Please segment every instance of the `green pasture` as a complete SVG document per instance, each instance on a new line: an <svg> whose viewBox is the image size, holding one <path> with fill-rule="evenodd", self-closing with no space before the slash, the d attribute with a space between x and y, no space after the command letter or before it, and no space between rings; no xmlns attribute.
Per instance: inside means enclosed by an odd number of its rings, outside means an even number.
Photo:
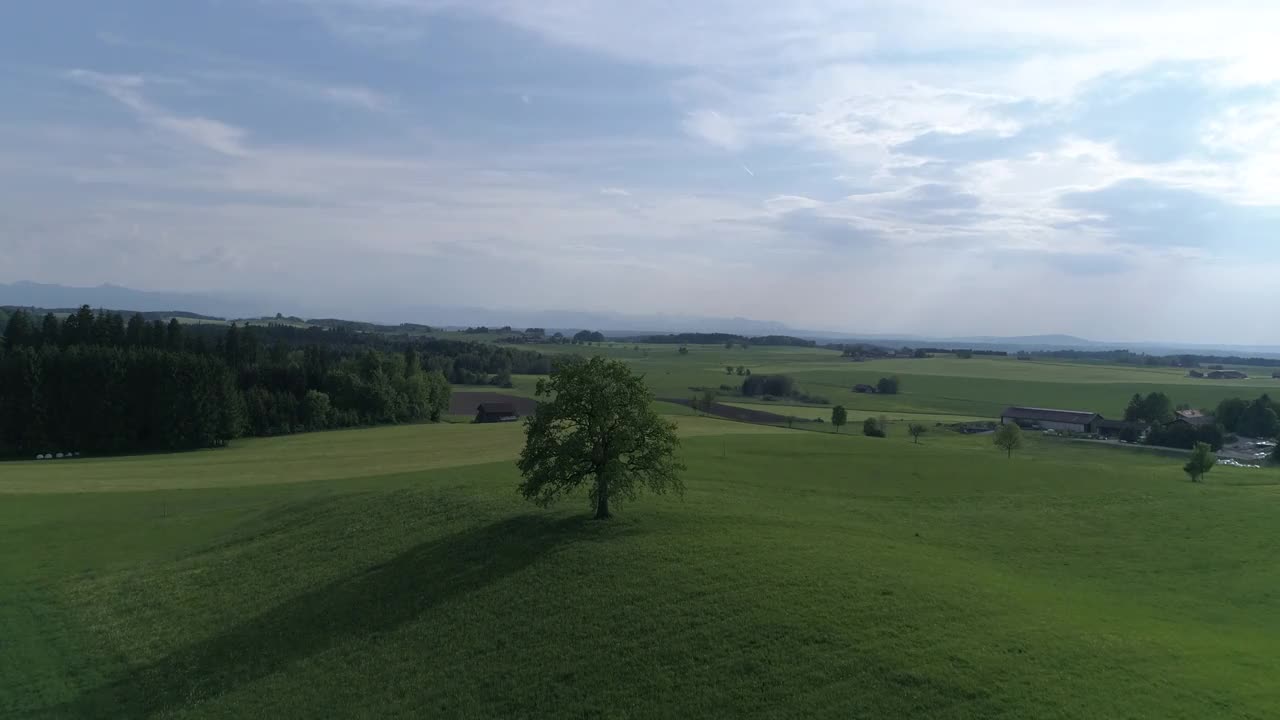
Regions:
<svg viewBox="0 0 1280 720"><path fill-rule="evenodd" d="M988 420L993 420L993 417L985 417L943 414L896 412L882 412L852 409L847 409L847 420L848 424L859 423L870 417L884 417L894 424L922 423L931 426L938 424L950 424ZM720 404L776 413L798 419L830 421L833 406L809 406L780 404L775 402L753 402L725 400Z"/></svg>
<svg viewBox="0 0 1280 720"><path fill-rule="evenodd" d="M539 351L599 354L623 360L646 375L646 380L660 397L692 397L695 387L709 387L720 392L723 401L730 399L720 385L739 386L743 378L735 375L739 364L758 374L782 373L796 377L803 391L866 413L913 413L997 417L1007 406L1016 405L1088 410L1119 418L1133 393L1166 392L1176 403L1211 409L1228 397L1255 398L1263 393L1280 394L1280 380L1272 379L1270 368L1249 368L1250 379L1239 381L1191 379L1180 369L1064 362L1020 361L1013 358L983 358L961 359L948 355L925 359L897 359L855 362L841 357L837 351L807 348L753 346L745 350L714 345L689 346L689 354L681 356L674 345L629 345L604 343L592 347L539 345ZM854 393L856 384L872 384L885 376L897 376L902 380L901 394L891 396ZM726 365L735 368L735 374L725 373Z"/></svg>
<svg viewBox="0 0 1280 720"><path fill-rule="evenodd" d="M230 448L177 455L0 465L0 717L70 718L174 717L871 718L1265 718L1280 715L1280 563L1275 529L1280 493L1274 472L1216 468L1203 486L1187 483L1175 458L1030 438L1026 449L1008 461L984 438L935 433L916 446L902 434L882 440L683 417L686 495L622 503L613 523L591 522L583 497L543 511L516 496L519 426L420 425L237 442Z"/></svg>
<svg viewBox="0 0 1280 720"><path fill-rule="evenodd" d="M522 423L462 424L444 423L437 425L423 424L299 434L276 438L248 438L237 441L232 449L94 459L33 460L0 464L0 493L50 493L126 491L260 485L362 477L503 461L515 461L524 442ZM722 422L706 417L687 417L679 419L681 437L696 437L711 434L767 434L781 431L767 426Z"/></svg>

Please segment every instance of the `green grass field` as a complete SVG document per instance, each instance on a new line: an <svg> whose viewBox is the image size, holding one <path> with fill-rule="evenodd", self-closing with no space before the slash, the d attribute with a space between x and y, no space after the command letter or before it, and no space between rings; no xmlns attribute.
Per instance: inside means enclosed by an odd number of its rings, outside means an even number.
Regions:
<svg viewBox="0 0 1280 720"><path fill-rule="evenodd" d="M590 717L1266 718L1280 715L1280 568L1275 520L1280 491L1273 472L1217 468L1202 486L1187 482L1174 458L1036 439L1011 461L980 438L936 433L917 446L900 434L886 440L764 428L703 418L682 417L687 495L625 503L612 523L591 522L584 499L541 511L516 496L518 426L427 425L244 441L227 449L165 456L0 465L0 717Z"/></svg>
<svg viewBox="0 0 1280 720"><path fill-rule="evenodd" d="M976 358L964 360L949 356L921 359L890 359L856 363L842 358L838 352L825 349L753 346L746 350L719 346L690 346L689 355L679 355L677 346L606 344L588 347L542 345L530 346L545 352L598 353L626 361L642 373L660 397L691 397L693 387L740 386L742 377L725 374L725 366L750 368L753 374L784 373L795 377L804 391L859 411L940 414L993 418L1012 405L1092 410L1113 418L1119 418L1133 393L1166 392L1175 403L1213 409L1225 397L1255 398L1264 393L1280 394L1280 380L1272 379L1270 368L1248 368L1251 378L1241 381L1190 379L1180 369L1044 361L1024 362L1011 358ZM902 379L902 393L891 396L865 395L852 392L854 384L874 384L879 378L893 375Z"/></svg>
<svg viewBox="0 0 1280 720"><path fill-rule="evenodd" d="M921 423L931 427L938 424L953 424L974 421L991 420L991 417L985 417L931 413L887 412L854 409L847 411L847 421L850 425L864 421L868 417L883 417L893 424ZM776 413L801 419L830 421L832 413L832 406L808 406L781 404L775 402L745 401L727 399L721 404Z"/></svg>

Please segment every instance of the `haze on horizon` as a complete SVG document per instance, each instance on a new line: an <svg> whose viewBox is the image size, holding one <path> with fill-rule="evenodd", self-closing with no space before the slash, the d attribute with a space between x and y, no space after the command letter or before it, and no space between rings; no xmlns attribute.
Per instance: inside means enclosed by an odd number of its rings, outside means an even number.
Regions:
<svg viewBox="0 0 1280 720"><path fill-rule="evenodd" d="M0 280L290 296L310 304L348 304L362 314L403 305L448 305L751 317L805 328L944 336L1067 333L1082 337L1280 345L1272 313L1280 292L1280 9L1243 1L1025 2L613 2L470 0L138 0L126 3L50 0L0 9Z"/></svg>

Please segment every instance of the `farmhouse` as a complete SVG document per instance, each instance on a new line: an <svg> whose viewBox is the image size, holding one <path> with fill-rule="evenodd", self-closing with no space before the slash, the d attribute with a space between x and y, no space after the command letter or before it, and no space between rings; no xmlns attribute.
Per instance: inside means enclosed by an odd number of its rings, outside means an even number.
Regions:
<svg viewBox="0 0 1280 720"><path fill-rule="evenodd" d="M1207 415L1197 410L1180 410L1175 412L1174 418L1167 425L1182 423L1198 428L1199 427L1211 426L1215 424L1216 420L1213 416Z"/></svg>
<svg viewBox="0 0 1280 720"><path fill-rule="evenodd" d="M518 420L519 416L514 406L510 403L481 403L477 408L477 414L475 418L475 423L512 422Z"/></svg>
<svg viewBox="0 0 1280 720"><path fill-rule="evenodd" d="M872 385L863 384L859 384L854 387L854 391L857 393L863 393L874 394L878 393L878 388Z"/></svg>
<svg viewBox="0 0 1280 720"><path fill-rule="evenodd" d="M1022 427L1032 429L1056 430L1081 433L1092 433L1096 431L1098 423L1102 420L1102 416L1095 412L1023 407L1009 407L1001 416L1001 424L1016 424Z"/></svg>

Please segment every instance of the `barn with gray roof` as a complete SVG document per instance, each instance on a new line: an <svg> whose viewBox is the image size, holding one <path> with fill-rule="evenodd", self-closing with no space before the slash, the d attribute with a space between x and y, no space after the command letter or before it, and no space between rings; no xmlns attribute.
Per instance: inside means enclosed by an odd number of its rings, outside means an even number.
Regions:
<svg viewBox="0 0 1280 720"><path fill-rule="evenodd" d="M1093 433L1097 431L1099 422L1104 418L1096 412L1027 407L1011 407L1002 412L1001 424L1016 424L1024 428L1083 433Z"/></svg>

